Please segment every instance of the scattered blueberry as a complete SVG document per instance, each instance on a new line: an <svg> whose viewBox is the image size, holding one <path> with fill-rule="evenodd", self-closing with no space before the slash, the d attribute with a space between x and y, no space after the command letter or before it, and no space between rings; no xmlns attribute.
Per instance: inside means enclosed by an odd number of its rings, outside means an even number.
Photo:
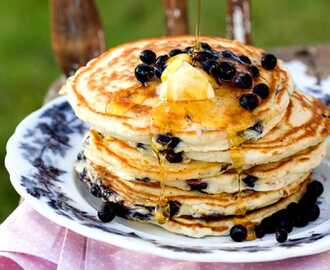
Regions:
<svg viewBox="0 0 330 270"><path fill-rule="evenodd" d="M255 86L253 90L254 93L260 97L260 98L265 99L269 96L269 87L267 85L263 83L260 83L256 85Z"/></svg>
<svg viewBox="0 0 330 270"><path fill-rule="evenodd" d="M300 212L300 210L301 210L299 205L297 204L299 203L294 202L290 203L287 207L287 211L288 209L289 216L293 216Z"/></svg>
<svg viewBox="0 0 330 270"><path fill-rule="evenodd" d="M236 74L233 80L234 85L239 88L243 89L247 89L252 87L253 81L252 77L247 73L241 72L240 72Z"/></svg>
<svg viewBox="0 0 330 270"><path fill-rule="evenodd" d="M276 238L277 242L282 243L283 243L287 240L288 236L288 232L284 229L278 229L276 232Z"/></svg>
<svg viewBox="0 0 330 270"><path fill-rule="evenodd" d="M262 226L265 232L266 233L271 234L269 233L274 233L276 228L276 225L271 217L267 217L263 219L260 225Z"/></svg>
<svg viewBox="0 0 330 270"><path fill-rule="evenodd" d="M245 55L241 55L240 57L239 55L239 59L244 63L247 64L251 64L251 61L249 57Z"/></svg>
<svg viewBox="0 0 330 270"><path fill-rule="evenodd" d="M165 158L166 158L168 162L173 163L179 163L183 161L183 159L182 152L175 153L173 150L168 150L167 152L166 150Z"/></svg>
<svg viewBox="0 0 330 270"><path fill-rule="evenodd" d="M166 64L155 64L154 68L154 72L156 76L156 77L160 79L162 74L166 67Z"/></svg>
<svg viewBox="0 0 330 270"><path fill-rule="evenodd" d="M138 81L139 81L143 84L149 81L153 78L154 74L154 69L150 66L146 64L139 64L135 69L135 75Z"/></svg>
<svg viewBox="0 0 330 270"><path fill-rule="evenodd" d="M100 210L97 213L98 217L101 221L106 223L112 221L116 215L116 210L115 212L116 206L115 204L110 202L105 202L107 203L104 203Z"/></svg>
<svg viewBox="0 0 330 270"><path fill-rule="evenodd" d="M175 48L177 49L173 49L169 52L169 56L172 57L177 55L180 54L184 53L184 51L180 49Z"/></svg>
<svg viewBox="0 0 330 270"><path fill-rule="evenodd" d="M266 233L262 225L261 224L257 224L254 229L255 235L257 238L262 238L264 237Z"/></svg>
<svg viewBox="0 0 330 270"><path fill-rule="evenodd" d="M306 212L306 216L309 222L314 221L319 217L320 213L320 209L318 205L315 204L309 207L305 210Z"/></svg>
<svg viewBox="0 0 330 270"><path fill-rule="evenodd" d="M304 227L308 224L308 219L307 219L305 214L303 212L299 212L301 213L297 213L294 217L293 215L293 224L294 226L299 228Z"/></svg>
<svg viewBox="0 0 330 270"><path fill-rule="evenodd" d="M156 56L155 52L154 52L151 50L143 50L140 54L140 60L144 63L150 65L150 64L154 64L156 60Z"/></svg>
<svg viewBox="0 0 330 270"><path fill-rule="evenodd" d="M308 184L307 188L307 192L316 197L318 197L323 193L324 189L323 184L321 182L317 181L312 181L312 182Z"/></svg>
<svg viewBox="0 0 330 270"><path fill-rule="evenodd" d="M90 193L94 196L98 198L102 197L102 191L98 184L94 183L92 183L90 187Z"/></svg>
<svg viewBox="0 0 330 270"><path fill-rule="evenodd" d="M284 229L288 232L290 233L292 231L293 227L293 223L292 219L288 216L289 217L285 217L280 220L278 226L279 228Z"/></svg>
<svg viewBox="0 0 330 270"><path fill-rule="evenodd" d="M241 242L245 240L247 236L247 230L244 226L240 225L236 225L232 227L230 231L230 235L233 241L237 242Z"/></svg>
<svg viewBox="0 0 330 270"><path fill-rule="evenodd" d="M258 177L251 175L247 175L247 176L242 179L242 180L246 185L246 186L250 187L254 187L255 185L256 180L257 182Z"/></svg>
<svg viewBox="0 0 330 270"><path fill-rule="evenodd" d="M264 54L261 59L261 64L263 68L267 70L271 70L275 68L277 64L277 58L272 54Z"/></svg>
<svg viewBox="0 0 330 270"><path fill-rule="evenodd" d="M254 94L250 93L252 94L244 94L240 97L239 102L240 102L240 106L244 108L244 109L251 110L251 111L255 109L258 105L259 104L258 97Z"/></svg>

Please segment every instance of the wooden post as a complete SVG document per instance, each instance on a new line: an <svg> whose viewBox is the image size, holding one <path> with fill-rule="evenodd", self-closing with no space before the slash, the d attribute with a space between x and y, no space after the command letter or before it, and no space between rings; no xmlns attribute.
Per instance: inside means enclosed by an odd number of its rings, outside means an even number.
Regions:
<svg viewBox="0 0 330 270"><path fill-rule="evenodd" d="M51 0L51 10L52 20L51 24L52 28L52 44L56 60L57 60L66 76L72 75L80 66L85 65L88 61L101 53L105 50L105 41L100 19L95 5L94 0Z"/></svg>
<svg viewBox="0 0 330 270"><path fill-rule="evenodd" d="M165 15L166 34L171 36L172 35L183 35L188 34L189 30L188 29L187 7L186 0L163 0L163 4Z"/></svg>
<svg viewBox="0 0 330 270"><path fill-rule="evenodd" d="M252 43L251 32L251 0L227 0L227 14L226 23L227 37L231 39L236 39L243 43L250 44Z"/></svg>

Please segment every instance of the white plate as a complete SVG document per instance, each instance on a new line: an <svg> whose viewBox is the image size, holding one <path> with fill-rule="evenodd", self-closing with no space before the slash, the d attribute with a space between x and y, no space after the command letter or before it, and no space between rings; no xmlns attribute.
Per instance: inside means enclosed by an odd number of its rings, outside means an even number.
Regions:
<svg viewBox="0 0 330 270"><path fill-rule="evenodd" d="M29 116L19 125L7 145L7 154L5 162L12 184L21 196L43 215L56 223L85 236L121 247L174 259L205 262L247 262L268 261L313 254L330 249L330 181L327 181L330 176L330 163L326 159L315 172L314 178L324 183L325 191L319 201L321 212L321 217L306 227L299 229L295 228L289 235L288 241L282 244L276 242L273 235L269 235L261 239L239 243L235 243L228 237L210 237L202 239L194 239L169 233L156 226L129 221L119 218L108 224L102 223L98 221L94 207L98 202L94 200L76 179L73 170L73 163L80 148L82 139L86 128L82 122L76 118L64 97L55 100ZM318 95L322 97L322 92L314 89Z"/></svg>

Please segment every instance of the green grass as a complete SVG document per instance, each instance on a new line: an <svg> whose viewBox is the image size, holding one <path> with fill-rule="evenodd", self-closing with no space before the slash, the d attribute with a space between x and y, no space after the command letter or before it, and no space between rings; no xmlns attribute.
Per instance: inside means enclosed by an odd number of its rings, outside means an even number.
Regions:
<svg viewBox="0 0 330 270"><path fill-rule="evenodd" d="M25 116L40 106L46 90L50 83L59 76L60 71L53 58L50 41L49 9L48 5L49 1L29 0L12 0L8 1L0 1L0 145L0 222L17 206L18 196L9 184L8 175L3 165L3 161L5 154L5 145L8 138L13 132L18 122ZM310 44L330 41L330 23L329 16L330 2L326 0L279 0L275 1L265 0L253 0L253 24L254 42L257 46L266 47L286 46L297 44ZM163 17L160 1L156 0L97 0L106 33L108 47L132 40L147 37L163 35ZM224 36L224 30L225 0L204 0L201 29L203 34L217 35ZM194 0L188 0L192 30L195 13Z"/></svg>

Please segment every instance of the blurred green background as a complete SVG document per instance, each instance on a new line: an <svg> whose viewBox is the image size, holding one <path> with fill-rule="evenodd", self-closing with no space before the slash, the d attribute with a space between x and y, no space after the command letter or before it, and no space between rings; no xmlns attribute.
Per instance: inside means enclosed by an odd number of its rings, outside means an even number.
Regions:
<svg viewBox="0 0 330 270"><path fill-rule="evenodd" d="M18 196L10 185L3 163L6 141L13 132L18 122L25 116L40 106L44 95L51 82L59 76L61 72L53 58L50 42L50 26L49 1L33 0L12 0L8 1L0 1L0 141L0 222L17 206ZM252 12L253 20L253 36L255 45L266 48L302 44L309 44L330 42L330 19L329 15L330 5L330 0L252 0L253 8ZM163 16L160 0L97 0L106 33L108 47L132 40L146 37L163 35ZM201 33L206 34L224 36L225 0L203 0ZM191 27L193 27L195 8L194 10L195 0L188 0L189 6Z"/></svg>

